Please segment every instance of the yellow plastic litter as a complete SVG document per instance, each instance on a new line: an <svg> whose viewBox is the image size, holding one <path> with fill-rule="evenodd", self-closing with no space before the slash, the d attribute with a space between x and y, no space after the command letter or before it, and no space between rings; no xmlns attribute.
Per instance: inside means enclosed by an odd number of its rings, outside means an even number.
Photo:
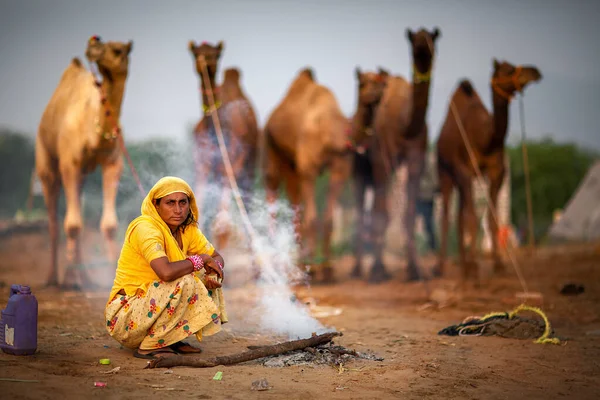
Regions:
<svg viewBox="0 0 600 400"><path fill-rule="evenodd" d="M100 364L105 365L110 365L111 362L110 359L100 359L99 362Z"/></svg>
<svg viewBox="0 0 600 400"><path fill-rule="evenodd" d="M222 375L223 373L221 371L217 371L213 378L213 380L218 380L218 381L222 380Z"/></svg>

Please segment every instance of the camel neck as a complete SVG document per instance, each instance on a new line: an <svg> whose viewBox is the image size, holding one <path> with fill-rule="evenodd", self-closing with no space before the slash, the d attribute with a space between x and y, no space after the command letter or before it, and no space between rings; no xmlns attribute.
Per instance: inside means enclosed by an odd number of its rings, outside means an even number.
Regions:
<svg viewBox="0 0 600 400"><path fill-rule="evenodd" d="M407 138L413 138L417 136L422 132L426 122L426 117L428 106L430 83L429 77L427 80L415 82L413 78L413 100L411 117L407 132Z"/></svg>
<svg viewBox="0 0 600 400"><path fill-rule="evenodd" d="M119 76L115 77L110 77L104 74L102 85L103 92L106 96L106 98L110 106L111 111L116 119L119 120L121 111L122 100L123 100L126 77L126 75Z"/></svg>
<svg viewBox="0 0 600 400"><path fill-rule="evenodd" d="M357 128L361 130L372 127L374 121L375 107L374 105L368 105L360 104L357 108L355 121L357 125Z"/></svg>
<svg viewBox="0 0 600 400"><path fill-rule="evenodd" d="M202 97L203 105L205 110L209 108L211 104L209 99L210 93L209 89L205 84L202 74L200 77L201 81L201 85ZM212 89L212 96L215 103L219 100L217 93L218 93L217 89L215 75L209 74L210 89Z"/></svg>
<svg viewBox="0 0 600 400"><path fill-rule="evenodd" d="M509 113L509 100L506 99L498 95L492 87L493 112L494 124L494 130L490 146L490 151L503 147L507 133Z"/></svg>

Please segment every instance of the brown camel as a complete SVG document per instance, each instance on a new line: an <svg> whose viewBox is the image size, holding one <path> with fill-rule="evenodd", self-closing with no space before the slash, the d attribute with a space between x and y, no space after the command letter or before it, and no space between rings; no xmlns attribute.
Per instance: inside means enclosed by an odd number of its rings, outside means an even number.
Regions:
<svg viewBox="0 0 600 400"><path fill-rule="evenodd" d="M256 116L251 103L241 87L239 70L235 68L225 69L223 84L219 87L216 83L218 64L224 45L222 41L213 46L205 42L197 46L192 40L188 45L196 63L196 69L200 79L204 114L194 131L196 142L196 190L201 221L208 225L202 211L205 205L206 185L208 179L216 180L221 187L221 198L218 212L212 224L212 230L218 248L224 248L231 233L230 225L228 221L228 209L231 199L231 193L219 149L209 98L212 94L234 173L245 204L248 205L257 170L260 144L260 132L258 128ZM212 93L204 81L202 62L205 62Z"/></svg>
<svg viewBox="0 0 600 400"><path fill-rule="evenodd" d="M333 271L329 263L331 259L331 235L333 226L332 222L334 207L345 182L350 174L351 162L350 153L351 141L359 142L362 138L357 135L350 137L351 128L348 120L343 114L332 92L315 81L314 74L310 68L305 68L299 72L285 96L270 116L265 126L265 137L267 146L266 157L267 161L266 172L267 199L271 205L276 200L279 186L283 181L290 202L296 213L296 219L302 222L295 225L301 242L300 264L309 266L309 274L315 276L317 269L315 258L318 225L315 198L315 185L318 177L327 167L330 173L327 202L323 219L323 252L322 277L323 281L332 281Z"/></svg>
<svg viewBox="0 0 600 400"><path fill-rule="evenodd" d="M364 146L357 147L353 157L353 166L354 188L357 211L357 222L354 243L355 256L357 263L352 273L353 277L361 277L360 261L362 258L364 241L368 238L369 216L365 208L365 194L368 187L373 187L373 173L370 160L372 149L368 146L369 140L374 134L374 124L376 112L386 87L389 73L381 68L376 72L363 72L356 67L356 77L358 85L357 91L358 95L357 108L352 119L352 129L356 132L362 132L367 139Z"/></svg>
<svg viewBox="0 0 600 400"><path fill-rule="evenodd" d="M523 90L530 82L535 82L541 79L541 74L535 66L514 66L506 62L499 62L494 58L491 83L493 106L493 116L488 112L474 88L468 80L461 81L451 98L450 107L437 144L439 181L443 200L441 244L438 263L434 275L441 276L444 272L449 224L449 200L453 188L457 187L460 199L458 221L459 248L463 279L467 279L471 275L477 280L478 268L475 258L475 245L478 228L472 189L472 183L477 175L461 133L461 126L471 147L479 169L489 179L489 193L493 209L496 210L498 194L505 176L504 153L505 140L507 132L509 103L515 92ZM503 272L504 268L498 251L498 227L491 213L488 215L493 247L494 269L497 273Z"/></svg>
<svg viewBox="0 0 600 400"><path fill-rule="evenodd" d="M364 192L369 185L374 188L374 201L370 224L364 224L364 209L359 209L359 229L367 232L372 231L373 249L375 260L369 279L372 283L389 279L382 257L385 234L389 219L387 204L387 196L391 177L398 166L402 163L406 163L408 169L407 192L407 206L404 219L407 241L406 245L407 259L407 280L419 280L420 274L416 259L416 249L414 237L414 231L416 216L416 203L427 145L427 136L426 113L428 105L432 66L435 52L435 43L441 32L436 27L432 33L422 28L416 33L407 28L406 34L411 46L413 61L413 80L412 87L403 77L390 76L379 105L376 109L373 124L375 133L368 139L368 148L364 155L356 155L354 172L357 180L357 199L364 197ZM356 277L361 275L362 244L355 249L356 262L352 275ZM357 242L363 240L358 236ZM364 203L359 201L359 207ZM358 231L357 235L365 233Z"/></svg>
<svg viewBox="0 0 600 400"><path fill-rule="evenodd" d="M80 197L85 176L100 165L102 169L103 191L103 210L100 227L106 242L107 258L112 262L116 262L117 252L115 237L118 222L115 207L116 196L123 167L122 150L118 136L121 135L119 122L132 43L110 42L104 43L96 36L88 41L86 56L91 63L96 63L103 80L100 87L92 73L85 68L79 59L74 58L66 69L41 118L36 141L36 171L40 179L48 212L51 244L51 268L46 284L53 286L58 285L59 279L57 260L58 235L57 208L61 185L65 188L66 212L65 221L67 270L64 277L63 287L77 288L81 282L85 287L91 283L81 268L82 260L80 234L83 225L81 212Z"/></svg>

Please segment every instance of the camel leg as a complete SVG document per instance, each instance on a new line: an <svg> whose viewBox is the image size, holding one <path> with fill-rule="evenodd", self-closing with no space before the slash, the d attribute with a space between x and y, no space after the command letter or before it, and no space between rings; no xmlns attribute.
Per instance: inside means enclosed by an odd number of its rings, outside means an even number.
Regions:
<svg viewBox="0 0 600 400"><path fill-rule="evenodd" d="M59 239L57 210L60 193L60 178L56 166L52 164L45 153L40 148L38 143L36 151L36 171L41 182L44 198L48 214L48 219L51 249L50 269L46 283L47 286L58 286L58 243Z"/></svg>
<svg viewBox="0 0 600 400"><path fill-rule="evenodd" d="M62 287L66 289L72 289L77 290L81 288L81 283L77 277L83 275L78 272L82 268L81 245L81 237L82 221L80 197L83 182L83 178L79 165L61 165L60 168L66 200L66 213L64 223L64 228L66 235L66 250L67 266Z"/></svg>
<svg viewBox="0 0 600 400"><path fill-rule="evenodd" d="M301 259L304 264L309 265L309 274L315 274L315 259L317 240L317 210L315 196L316 173L308 173L300 176L300 185L302 200L302 217L301 238L302 242L301 255Z"/></svg>
<svg viewBox="0 0 600 400"><path fill-rule="evenodd" d="M357 215L355 232L354 233L354 248L355 264L350 277L356 278L360 278L362 275L361 267L363 251L363 237L366 226L365 217L366 219L365 202L365 194L367 186L367 180L365 175L367 172L362 169L362 166L355 166L354 175L354 190L356 205ZM355 163L365 164L367 161L355 159Z"/></svg>
<svg viewBox="0 0 600 400"><path fill-rule="evenodd" d="M440 277L444 275L445 271L445 266L447 255L450 209L450 202L453 186L452 176L448 171L442 168L438 168L440 190L442 195L441 238L438 256L438 263L433 272L433 277Z"/></svg>
<svg viewBox="0 0 600 400"><path fill-rule="evenodd" d="M489 184L489 193L493 209L498 217L497 203L498 205L498 197L505 175L505 169L503 159L501 159L497 166L488 170ZM491 212L488 212L488 224L492 241L492 251L494 263L494 273L501 274L505 272L505 267L500 256L498 240L498 225Z"/></svg>
<svg viewBox="0 0 600 400"><path fill-rule="evenodd" d="M103 211L100 224L100 228L105 240L108 261L116 267L116 263L118 256L117 252L116 235L118 223L116 211L116 200L120 178L123 170L123 161L122 157L118 157L114 163L102 165L103 197Z"/></svg>
<svg viewBox="0 0 600 400"><path fill-rule="evenodd" d="M421 279L422 275L419 267L417 261L415 238L416 204L419 191L420 183L424 165L424 159L425 153L416 149L414 149L409 152L407 159L408 176L406 184L407 201L404 218L406 239L407 265L407 281L415 281Z"/></svg>
<svg viewBox="0 0 600 400"><path fill-rule="evenodd" d="M389 181L386 171L382 162L378 162L373 165L374 179L374 199L372 213L373 253L375 260L369 278L369 282L376 283L391 279L391 277L385 268L383 261L383 251L385 243L385 235L389 221L389 214L387 204L387 196Z"/></svg>
<svg viewBox="0 0 600 400"><path fill-rule="evenodd" d="M472 277L476 282L478 278L478 266L475 260L476 240L477 236L478 224L474 202L473 193L473 188L471 176L467 173L462 173L459 179L460 202L459 207L459 246L461 263L463 268L463 280L465 281Z"/></svg>
<svg viewBox="0 0 600 400"><path fill-rule="evenodd" d="M297 173L290 168L284 167L283 169L286 193L287 195L293 211L292 221L294 229L295 238L297 245L301 246L302 238L302 196L300 183L300 179Z"/></svg>
<svg viewBox="0 0 600 400"><path fill-rule="evenodd" d="M269 212L269 233L272 237L277 234L276 229L276 207L275 203L278 197L280 185L284 181L287 195L294 212L294 221L298 223L300 200L301 202L300 189L297 175L289 163L280 156L271 146L267 146L267 163L265 177L266 194ZM300 232L299 224L295 228L296 238L298 241L298 236Z"/></svg>
<svg viewBox="0 0 600 400"><path fill-rule="evenodd" d="M267 144L266 153L266 157L265 180L268 216L268 233L274 242L277 234L277 207L276 203L279 193L279 189L283 180L287 195L293 211L293 225L296 244L300 245L300 203L301 199L300 192L300 188L297 175L290 164L277 153L272 147Z"/></svg>
<svg viewBox="0 0 600 400"><path fill-rule="evenodd" d="M211 169L214 151L219 151L208 144L207 132L203 132L201 133L197 133L196 146L194 150L195 177L194 186L194 193L196 200L198 211L198 223L203 231L206 227L206 219L204 214L207 190L211 190L207 185Z"/></svg>
<svg viewBox="0 0 600 400"><path fill-rule="evenodd" d="M215 239L215 244L219 250L224 249L228 244L231 233L231 218L229 209L232 196L232 192L227 181L223 179L222 193L218 210L212 225L212 235Z"/></svg>
<svg viewBox="0 0 600 400"><path fill-rule="evenodd" d="M323 282L333 282L333 270L331 266L332 255L331 252L331 243L333 228L333 215L335 207L345 184L350 174L351 162L352 160L348 157L339 157L334 159L330 171L329 187L327 201L324 217L323 250L325 261L323 267Z"/></svg>

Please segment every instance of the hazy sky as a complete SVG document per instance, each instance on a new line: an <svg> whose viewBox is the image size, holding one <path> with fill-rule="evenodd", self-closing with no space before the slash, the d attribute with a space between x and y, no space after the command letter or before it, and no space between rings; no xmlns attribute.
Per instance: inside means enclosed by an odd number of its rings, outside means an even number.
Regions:
<svg viewBox="0 0 600 400"><path fill-rule="evenodd" d="M350 116L355 109L356 86L354 68L373 69L379 65L409 78L411 65L405 29L438 26L442 34L438 42L428 120L432 138L437 137L447 109L447 101L460 78L470 78L488 106L490 102L489 80L492 57L540 67L544 80L528 88L525 97L527 131L530 138L552 133L557 138L600 147L600 134L597 124L600 107L600 44L600 1L520 0L441 0L435 1L369 0L272 1L264 0L178 1L0 0L0 126L35 134L43 110L71 58L77 56L82 58L88 37L98 33L104 40L135 41L121 118L127 141L159 136L186 137L190 125L198 120L201 112L197 77L187 45L189 40L214 42L224 40L225 46L220 69L235 66L242 70L242 83L257 111L262 126L300 68L308 65L314 68L318 81L332 89L345 113ZM513 140L521 136L517 104L511 106L510 132Z"/></svg>

